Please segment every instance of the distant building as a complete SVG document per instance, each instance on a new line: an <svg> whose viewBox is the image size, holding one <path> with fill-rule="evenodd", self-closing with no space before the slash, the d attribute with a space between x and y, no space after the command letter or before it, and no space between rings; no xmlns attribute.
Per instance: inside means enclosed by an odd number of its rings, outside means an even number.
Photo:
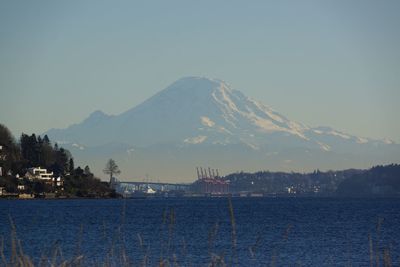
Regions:
<svg viewBox="0 0 400 267"><path fill-rule="evenodd" d="M295 187L293 186L289 186L291 187L286 187L287 193L290 194L296 194L297 192Z"/></svg>
<svg viewBox="0 0 400 267"><path fill-rule="evenodd" d="M53 177L52 180L54 185L56 185L58 187L62 187L63 185L63 179L60 177Z"/></svg>
<svg viewBox="0 0 400 267"><path fill-rule="evenodd" d="M25 177L32 181L33 180L40 180L52 186L62 187L64 184L64 179L61 177L54 177L54 173L53 172L49 172L45 169L40 167L35 167L37 168L29 168L27 172L24 177L19 177L21 179Z"/></svg>
<svg viewBox="0 0 400 267"><path fill-rule="evenodd" d="M25 189L25 185L18 185L17 187L19 191L24 191Z"/></svg>
<svg viewBox="0 0 400 267"><path fill-rule="evenodd" d="M52 172L48 172L47 169L39 167L34 167L36 168L29 168L27 173L25 174L25 178L27 178L30 180L38 179L43 181L54 186L61 187L63 186L63 179L60 177L54 177L54 173Z"/></svg>
<svg viewBox="0 0 400 267"><path fill-rule="evenodd" d="M42 167L38 167L34 168L29 168L28 171L25 175L25 177L31 180L36 179L48 181L52 181L54 177L53 176L53 172L47 172L47 169L41 168Z"/></svg>

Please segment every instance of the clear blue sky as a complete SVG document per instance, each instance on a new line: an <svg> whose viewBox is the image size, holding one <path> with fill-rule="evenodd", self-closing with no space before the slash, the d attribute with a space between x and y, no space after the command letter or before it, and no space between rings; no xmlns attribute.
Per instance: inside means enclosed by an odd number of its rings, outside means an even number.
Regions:
<svg viewBox="0 0 400 267"><path fill-rule="evenodd" d="M109 114L118 114L134 106L183 76L204 76L223 79L248 96L263 102L290 118L312 126L327 125L355 135L378 138L388 137L400 143L399 102L400 92L400 1L294 1L132 1L4 1L0 2L0 123L6 124L17 137L22 133L43 132L50 128L62 128L82 120L98 108Z"/></svg>

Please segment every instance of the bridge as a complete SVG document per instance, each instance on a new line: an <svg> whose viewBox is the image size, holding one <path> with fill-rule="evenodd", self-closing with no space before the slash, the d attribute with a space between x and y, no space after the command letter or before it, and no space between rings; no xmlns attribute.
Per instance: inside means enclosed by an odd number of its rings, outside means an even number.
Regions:
<svg viewBox="0 0 400 267"><path fill-rule="evenodd" d="M218 169L215 170L210 168L200 168L196 168L197 172L197 180L192 183L175 183L161 182L139 181L120 181L114 177L111 178L110 183L111 187L115 189L118 193L125 194L130 194L139 192L143 193L152 194L158 192L181 191L187 192L191 189L201 193L210 194L225 194L229 192L229 183L220 179Z"/></svg>

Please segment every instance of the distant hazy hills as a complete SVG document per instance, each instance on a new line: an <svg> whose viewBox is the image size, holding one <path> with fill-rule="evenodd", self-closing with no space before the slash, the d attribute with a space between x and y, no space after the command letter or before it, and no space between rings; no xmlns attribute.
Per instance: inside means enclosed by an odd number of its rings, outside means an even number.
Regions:
<svg viewBox="0 0 400 267"><path fill-rule="evenodd" d="M92 165L99 175L107 158L114 157L121 166L123 179L137 179L147 174L154 180L190 181L195 178L194 166L209 166L220 169L225 173L240 170L254 171L267 169L274 170L310 170L318 168L323 169L366 168L376 164L398 162L400 158L400 146L389 140L376 140L354 136L326 127L311 128L304 124L292 121L265 105L247 97L224 82L219 80L195 77L188 77L179 80L141 104L119 115L111 116L99 111L94 112L86 119L65 129L51 129L47 133L52 140L56 140L72 151L78 161Z"/></svg>

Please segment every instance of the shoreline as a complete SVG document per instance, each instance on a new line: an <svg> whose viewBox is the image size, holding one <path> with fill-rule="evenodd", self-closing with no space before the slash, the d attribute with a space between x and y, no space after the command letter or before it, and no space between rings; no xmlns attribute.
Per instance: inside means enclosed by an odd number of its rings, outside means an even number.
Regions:
<svg viewBox="0 0 400 267"><path fill-rule="evenodd" d="M297 196L284 195L274 196L239 196L229 195L213 196L201 195L203 196L196 195L191 196L175 196L171 197L157 196L131 197L117 197L113 198L109 197L55 197L24 198L14 197L0 196L0 201L7 200L35 201L42 200L54 201L61 200L144 200L167 199L220 199L224 198L225 199L229 198L234 199L308 199L355 199L353 200L361 199L400 199L400 196L396 195L386 196L341 196L335 195L313 196L309 195Z"/></svg>

